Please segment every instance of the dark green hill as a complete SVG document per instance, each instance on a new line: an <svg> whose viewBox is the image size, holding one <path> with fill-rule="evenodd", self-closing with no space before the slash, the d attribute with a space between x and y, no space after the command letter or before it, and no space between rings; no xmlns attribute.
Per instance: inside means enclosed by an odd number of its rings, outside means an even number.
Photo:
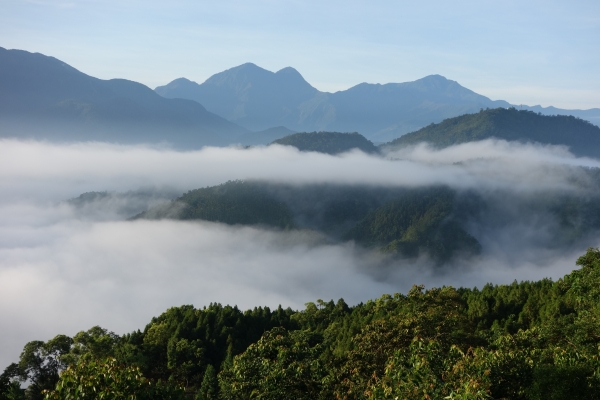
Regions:
<svg viewBox="0 0 600 400"><path fill-rule="evenodd" d="M495 108L481 111L475 114L469 114L447 119L437 124L432 124L415 132L409 133L382 146L382 148L393 150L423 142L427 142L437 148L442 148L462 143L494 138L503 139L509 141L532 142L555 145L564 145L569 147L570 151L579 156L600 157L600 127L578 118L571 116L547 116L528 111L514 109Z"/></svg>
<svg viewBox="0 0 600 400"><path fill-rule="evenodd" d="M470 254L477 253L481 250L480 244L474 237L467 233L453 217L456 207L456 193L448 188L441 187L413 190L395 200L389 202L371 212L348 233L347 237L367 246L380 246L383 250L409 256L417 256L424 251L437 260L447 260L452 258L456 252L463 251Z"/></svg>
<svg viewBox="0 0 600 400"><path fill-rule="evenodd" d="M177 199L150 209L136 217L150 219L206 220L236 225L261 225L284 229L307 229L320 232L336 242L354 240L358 245L405 257L417 257L427 254L438 263L477 253L499 237L522 235L523 243L537 249L562 249L591 244L600 232L600 195L598 169L573 168L571 172L577 178L575 191L548 190L529 193L507 190L461 191L442 186L411 188L359 185L337 185L329 184L291 185L254 181L235 181L216 186L190 191ZM523 245L519 237L504 240L502 245L506 250Z"/></svg>
<svg viewBox="0 0 600 400"><path fill-rule="evenodd" d="M272 195L266 186L253 182L231 181L220 185L193 190L188 192L179 198L166 205L156 207L135 217L152 219L167 218L172 218L184 220L192 220L197 219L224 223L232 225L238 224L243 225L265 225L285 229L293 226L292 215L288 207Z"/></svg>
<svg viewBox="0 0 600 400"><path fill-rule="evenodd" d="M217 186L194 190L167 204L153 208L135 217L149 219L170 218L184 220L196 219L242 225L262 225L285 229L291 228L312 229L323 233L335 240L354 240L362 246L381 249L401 256L414 257L427 253L438 262L448 261L458 252L463 251L467 254L477 253L480 249L479 243L462 228L459 222L454 216L459 205L454 192L447 188L410 189L315 185L301 187L288 185L280 185L251 181L233 181Z"/></svg>
<svg viewBox="0 0 600 400"><path fill-rule="evenodd" d="M349 151L353 149L358 149L366 153L374 153L378 152L377 147L363 136L357 133L323 132L306 132L290 135L274 141L270 144L276 144L292 146L297 148L302 151L312 151L330 154L337 154Z"/></svg>

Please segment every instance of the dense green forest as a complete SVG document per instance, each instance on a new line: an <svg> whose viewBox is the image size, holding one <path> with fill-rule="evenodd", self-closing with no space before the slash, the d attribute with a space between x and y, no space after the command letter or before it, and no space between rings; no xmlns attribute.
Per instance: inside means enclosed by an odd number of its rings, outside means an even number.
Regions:
<svg viewBox="0 0 600 400"><path fill-rule="evenodd" d="M286 136L280 139L275 140L270 144L276 144L292 146L302 151L311 151L332 154L337 154L349 151L353 149L359 149L366 153L377 153L378 149L374 144L363 136L357 133L323 132L304 132Z"/></svg>
<svg viewBox="0 0 600 400"><path fill-rule="evenodd" d="M417 131L409 133L381 146L384 149L393 150L423 142L427 142L437 148L443 148L458 144L492 138L503 139L508 141L537 142L544 144L565 145L576 155L597 157L600 153L600 127L594 125L587 121L571 116L547 116L524 110L497 108L482 110L478 113L465 115L447 119L437 124L432 124Z"/></svg>
<svg viewBox="0 0 600 400"><path fill-rule="evenodd" d="M335 242L354 241L364 248L375 249L393 256L411 258L426 254L437 263L444 264L459 255L463 257L478 254L482 249L476 232L502 229L509 224L524 224L533 226L541 221L545 224L544 235L536 239L536 245L548 248L564 248L586 240L600 230L600 197L598 169L573 169L573 185L577 187L576 191L547 191L526 195L508 191L481 193L470 190L461 191L442 186L410 188L358 185L289 185L255 181L232 181L220 185L193 190L174 200L139 214L134 218L157 219L164 218L213 221L236 225L255 225L273 229L309 229L322 233L326 239Z"/></svg>
<svg viewBox="0 0 600 400"><path fill-rule="evenodd" d="M464 202L454 191L444 186L414 189L356 186L340 186L318 185L301 187L289 185L280 185L254 181L232 181L221 185L194 190L167 204L149 210L134 218L175 218L185 220L199 219L230 224L251 225L260 225L278 229L312 229L324 233L332 240L353 240L367 248L377 248L387 253L415 258L424 252L441 262L450 260L457 252L464 254L477 254L480 249L479 243L463 229L459 220L455 218Z"/></svg>
<svg viewBox="0 0 600 400"><path fill-rule="evenodd" d="M384 295L377 299L351 306L342 300L309 302L303 310L261 307L243 311L235 307L214 304L198 309L190 305L171 308L151 321L144 329L120 336L96 326L71 337L60 335L46 342L34 341L26 344L19 360L6 368L0 377L0 399L282 399L600 399L600 250L592 248L577 260L578 269L555 282L548 279L500 285L489 284L480 289L446 287L426 289L416 285L406 294ZM28 386L24 391L19 387L24 381Z"/></svg>

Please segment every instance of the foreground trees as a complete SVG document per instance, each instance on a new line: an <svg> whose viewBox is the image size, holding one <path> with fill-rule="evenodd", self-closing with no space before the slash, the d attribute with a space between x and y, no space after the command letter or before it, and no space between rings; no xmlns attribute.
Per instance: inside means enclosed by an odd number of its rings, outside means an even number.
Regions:
<svg viewBox="0 0 600 400"><path fill-rule="evenodd" d="M143 329L121 337L96 326L71 338L61 335L47 342L36 341L26 344L18 363L11 364L0 376L0 399L183 399L348 399L600 399L600 250L590 249L576 262L581 268L557 281L522 282L499 286L487 285L481 290L445 288L426 289L416 285L407 295L386 296L350 308L344 301L308 303L303 311L261 308L245 311L214 304L201 310L186 306L169 309ZM20 386L25 382L29 385L24 391Z"/></svg>

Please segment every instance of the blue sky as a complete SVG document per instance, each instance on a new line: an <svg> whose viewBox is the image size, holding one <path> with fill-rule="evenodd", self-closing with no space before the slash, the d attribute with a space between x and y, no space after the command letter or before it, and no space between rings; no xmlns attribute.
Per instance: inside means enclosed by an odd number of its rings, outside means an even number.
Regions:
<svg viewBox="0 0 600 400"><path fill-rule="evenodd" d="M430 74L440 74L493 99L503 99L518 104L582 108L600 107L600 1L511 1L354 1L220 0L216 1L38 0L0 0L0 47L21 49L52 55L91 75L105 79L119 77L138 81L154 88L181 76L200 82L217 72L249 61L273 71L289 66L296 68L313 86L326 91L342 90L362 82L379 83L411 81Z"/></svg>

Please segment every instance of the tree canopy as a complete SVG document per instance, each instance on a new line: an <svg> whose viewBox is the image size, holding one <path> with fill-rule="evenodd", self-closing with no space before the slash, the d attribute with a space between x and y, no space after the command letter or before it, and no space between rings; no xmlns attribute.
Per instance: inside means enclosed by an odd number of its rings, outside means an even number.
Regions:
<svg viewBox="0 0 600 400"><path fill-rule="evenodd" d="M342 300L308 302L303 310L258 308L242 311L237 308L216 304L200 309L189 306L174 307L152 320L144 329L120 336L96 326L71 337L59 335L47 342L33 341L25 346L19 361L6 368L0 377L0 399L74 399L99 398L180 399L183 395L200 399L397 399L491 399L597 399L600 388L600 250L591 248L576 261L579 268L555 282L550 280L515 282L508 285L487 285L480 289L446 287L426 289L416 285L406 294L385 295L365 303L349 306ZM21 382L28 382L25 390L20 389Z"/></svg>

